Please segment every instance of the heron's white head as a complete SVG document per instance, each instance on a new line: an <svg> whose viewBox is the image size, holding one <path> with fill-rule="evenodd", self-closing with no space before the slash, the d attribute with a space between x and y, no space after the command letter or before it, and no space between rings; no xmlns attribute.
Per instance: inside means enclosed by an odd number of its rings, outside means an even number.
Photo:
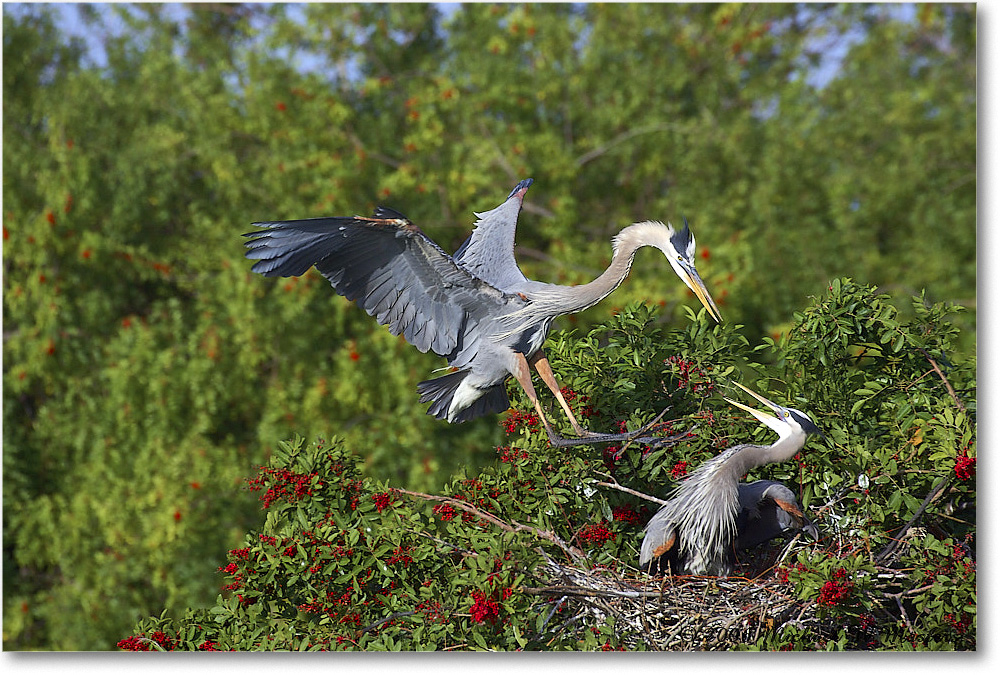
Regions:
<svg viewBox="0 0 1000 675"><path fill-rule="evenodd" d="M804 436L810 434L817 434L823 436L822 432L814 422L802 411L792 408L781 407L739 383L733 383L773 410L775 415L757 410L728 398L724 398L729 403L748 412L761 422L777 433L782 438L800 434Z"/></svg>
<svg viewBox="0 0 1000 675"><path fill-rule="evenodd" d="M623 230L614 241L616 251L626 240L631 240L637 245L647 245L656 247L664 254L676 274L695 295L714 319L718 322L722 322L721 314L695 267L695 257L696 245L694 236L684 218L684 228L677 230L669 223L665 225L658 221L646 221L635 224Z"/></svg>

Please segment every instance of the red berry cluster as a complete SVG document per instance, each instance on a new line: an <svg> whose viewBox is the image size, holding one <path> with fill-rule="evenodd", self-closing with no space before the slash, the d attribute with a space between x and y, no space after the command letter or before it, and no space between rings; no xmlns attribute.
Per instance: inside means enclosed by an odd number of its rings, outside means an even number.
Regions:
<svg viewBox="0 0 1000 675"><path fill-rule="evenodd" d="M462 492L458 492L453 495L454 498L465 502L474 506L486 508L490 507L490 499L496 499L500 494L500 490L496 489L486 490L481 482L477 479L466 479L462 481ZM478 521L477 517L467 511L462 511L462 522L468 522Z"/></svg>
<svg viewBox="0 0 1000 675"><path fill-rule="evenodd" d="M470 593L474 601L470 609L470 613L474 622L479 623L488 622L494 625L499 619L499 615L500 607L498 602L482 591L475 590ZM511 589L504 589L508 591Z"/></svg>
<svg viewBox="0 0 1000 675"><path fill-rule="evenodd" d="M685 476L688 472L687 467L689 462L685 461L678 461L671 469L671 474L672 478L676 480Z"/></svg>
<svg viewBox="0 0 1000 675"><path fill-rule="evenodd" d="M337 623L357 628L363 625L364 621L361 612L371 605L376 613L384 611L389 604L386 599L403 590L397 588L396 581L391 581L386 585L376 577L374 569L366 569L356 577L357 587L349 582L346 586L336 584L333 580L337 575L330 575L327 587L306 602L297 606L301 611L325 615ZM409 548L398 547L390 557L385 560L387 564L401 563L404 567L413 562ZM384 628L394 625L394 620L380 625Z"/></svg>
<svg viewBox="0 0 1000 675"><path fill-rule="evenodd" d="M504 430L508 434L516 431L520 426L530 430L534 430L539 427L540 421L538 415L534 412L522 412L516 409L511 411L501 423Z"/></svg>
<svg viewBox="0 0 1000 675"><path fill-rule="evenodd" d="M582 527L577 533L577 538L584 543L594 545L600 545L608 541L614 541L616 538L616 534L608 529L604 523L597 524L589 524Z"/></svg>
<svg viewBox="0 0 1000 675"><path fill-rule="evenodd" d="M632 505L611 508L614 520L624 522L630 525L634 525L639 523L641 519L639 514Z"/></svg>
<svg viewBox="0 0 1000 675"><path fill-rule="evenodd" d="M617 445L607 445L602 451L602 459L605 466L608 470L614 472L617 465L617 461L620 457L621 447Z"/></svg>
<svg viewBox="0 0 1000 675"><path fill-rule="evenodd" d="M478 589L471 591L473 603L469 611L474 623L481 623L486 622L494 626L500 619L500 613L501 607L499 603L513 596L513 589L507 586L503 578L503 572L505 564L514 561L514 555L508 551L501 557L494 558L492 571L487 577L488 591Z"/></svg>
<svg viewBox="0 0 1000 675"><path fill-rule="evenodd" d="M156 631L147 637L143 635L131 636L119 641L116 645L119 649L130 651L150 651L154 649L151 643L155 643L165 651L173 651L177 645L177 640L160 631Z"/></svg>
<svg viewBox="0 0 1000 675"><path fill-rule="evenodd" d="M954 469L955 474L960 480L967 481L971 479L975 473L976 458L963 455L957 457Z"/></svg>
<svg viewBox="0 0 1000 675"><path fill-rule="evenodd" d="M332 590L327 590L325 600L314 599L297 606L301 611L320 614L325 613L332 616L336 613L331 609L338 606L350 607L352 599L352 594L350 590L347 590L342 593Z"/></svg>
<svg viewBox="0 0 1000 675"><path fill-rule="evenodd" d="M787 567L783 565L777 569L776 574L777 578L783 583L788 583L789 579L788 580L789 573L792 569L802 572L808 569L803 563L796 563Z"/></svg>
<svg viewBox="0 0 1000 675"><path fill-rule="evenodd" d="M376 506L378 512L381 513L386 508L390 507L393 499L391 490L390 492L379 493L371 496Z"/></svg>
<svg viewBox="0 0 1000 675"><path fill-rule="evenodd" d="M946 613L944 617L945 622L949 624L957 633L964 634L969 628L971 626L972 616L967 613L962 613L960 618L956 618L953 613Z"/></svg>
<svg viewBox="0 0 1000 675"><path fill-rule="evenodd" d="M386 560L386 564L390 565L398 563L406 567L413 562L413 558L408 554L414 549L411 547L403 547L401 546L396 548L391 556Z"/></svg>
<svg viewBox="0 0 1000 675"><path fill-rule="evenodd" d="M503 446L496 449L502 463L513 463L520 460L526 460L530 458L530 454L526 450L515 448L508 446Z"/></svg>
<svg viewBox="0 0 1000 675"><path fill-rule="evenodd" d="M710 367L703 369L694 363L679 356L670 356L663 363L670 363L676 370L678 377L677 389L688 389L695 394L710 395L714 390L714 385L706 372Z"/></svg>
<svg viewBox="0 0 1000 675"><path fill-rule="evenodd" d="M471 592L471 596L474 602L470 609L470 613L474 622L479 623L487 622L492 625L497 623L500 618L500 605L498 600L505 600L511 597L513 593L513 589L507 587L499 589L494 589L489 594L480 590L475 590Z"/></svg>
<svg viewBox="0 0 1000 675"><path fill-rule="evenodd" d="M278 500L284 500L291 503L312 494L314 488L322 487L322 481L318 479L316 471L306 474L296 473L284 468L278 468L260 467L257 476L247 480L250 491L266 490L261 499L264 508L268 508L272 503Z"/></svg>
<svg viewBox="0 0 1000 675"><path fill-rule="evenodd" d="M440 602L436 600L426 600L419 603L415 606L415 610L423 615L426 621L432 623L446 623L448 619Z"/></svg>
<svg viewBox="0 0 1000 675"><path fill-rule="evenodd" d="M453 519L457 513L455 507L450 504L442 503L443 504L438 504L433 507L432 512L437 515L443 521L449 521Z"/></svg>
<svg viewBox="0 0 1000 675"><path fill-rule="evenodd" d="M878 645L878 634L876 618L872 613L865 613L858 616L858 625L861 638L867 638L864 640L865 648L871 650L876 649ZM862 641L859 638L859 643Z"/></svg>
<svg viewBox="0 0 1000 675"><path fill-rule="evenodd" d="M833 607L839 605L848 604L854 589L854 584L846 580L847 574L843 568L839 568L833 572L833 580L825 583L820 592L817 603L824 606Z"/></svg>
<svg viewBox="0 0 1000 675"><path fill-rule="evenodd" d="M343 545L346 541L346 532L341 532L336 541L321 540L311 530L302 533L302 539L284 538L280 541L275 537L259 534L261 544L280 552L283 557L293 557L299 554L300 548L309 558L311 565L307 568L310 574L318 574L326 563L353 555L353 549ZM231 576L232 581L222 587L223 590L236 591L243 589L246 578L257 573L256 564L267 564L269 555L261 550L251 561L250 553L251 549L247 547L228 551L229 563L217 569ZM238 602L247 605L252 604L256 601L248 599L241 594L237 594Z"/></svg>
<svg viewBox="0 0 1000 675"><path fill-rule="evenodd" d="M964 579L968 577L976 572L976 562L971 556L971 551L967 545L971 540L972 533L966 535L966 545L955 545L953 552L953 557L956 562L956 569L961 568L961 573Z"/></svg>
<svg viewBox="0 0 1000 675"><path fill-rule="evenodd" d="M596 412L589 404L589 397L566 387L562 387L560 391L567 403L581 416L587 418L594 416ZM580 407L573 406L572 403L577 403Z"/></svg>
<svg viewBox="0 0 1000 675"><path fill-rule="evenodd" d="M940 576L954 577L958 573L965 579L976 572L976 562L971 558L969 544L972 539L971 533L966 535L965 542L954 543L950 555L933 566L923 570L923 575L926 581L933 582ZM929 551L924 553L925 557L930 559L932 555Z"/></svg>

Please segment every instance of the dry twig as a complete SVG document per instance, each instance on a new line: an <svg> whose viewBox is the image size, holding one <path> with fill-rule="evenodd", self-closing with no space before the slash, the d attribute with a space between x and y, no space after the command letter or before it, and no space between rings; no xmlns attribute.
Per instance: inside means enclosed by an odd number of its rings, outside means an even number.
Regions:
<svg viewBox="0 0 1000 675"><path fill-rule="evenodd" d="M449 504L478 517L487 522L505 531L512 532L528 532L539 538L550 542L558 546L572 559L582 564L586 559L585 554L580 550L569 545L552 532L512 521L508 523L493 515L462 500L453 498L417 492L395 487L395 492L430 501L435 501Z"/></svg>

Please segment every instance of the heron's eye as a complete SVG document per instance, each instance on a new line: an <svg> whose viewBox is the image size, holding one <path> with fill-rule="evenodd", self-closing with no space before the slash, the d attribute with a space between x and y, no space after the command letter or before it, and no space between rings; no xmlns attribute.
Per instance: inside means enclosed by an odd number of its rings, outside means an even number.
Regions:
<svg viewBox="0 0 1000 675"><path fill-rule="evenodd" d="M677 260L682 262L683 260L683 256L679 255L677 256Z"/></svg>

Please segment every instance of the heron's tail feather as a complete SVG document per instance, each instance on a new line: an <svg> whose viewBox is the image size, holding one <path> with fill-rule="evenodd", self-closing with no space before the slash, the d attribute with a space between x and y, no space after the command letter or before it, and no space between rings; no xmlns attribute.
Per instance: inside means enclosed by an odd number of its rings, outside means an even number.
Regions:
<svg viewBox="0 0 1000 675"><path fill-rule="evenodd" d="M421 402L432 402L426 413L440 419L445 419L453 423L461 423L485 415L505 411L510 405L503 382L481 390L465 382L470 371L460 370L443 376L420 382L417 387Z"/></svg>

